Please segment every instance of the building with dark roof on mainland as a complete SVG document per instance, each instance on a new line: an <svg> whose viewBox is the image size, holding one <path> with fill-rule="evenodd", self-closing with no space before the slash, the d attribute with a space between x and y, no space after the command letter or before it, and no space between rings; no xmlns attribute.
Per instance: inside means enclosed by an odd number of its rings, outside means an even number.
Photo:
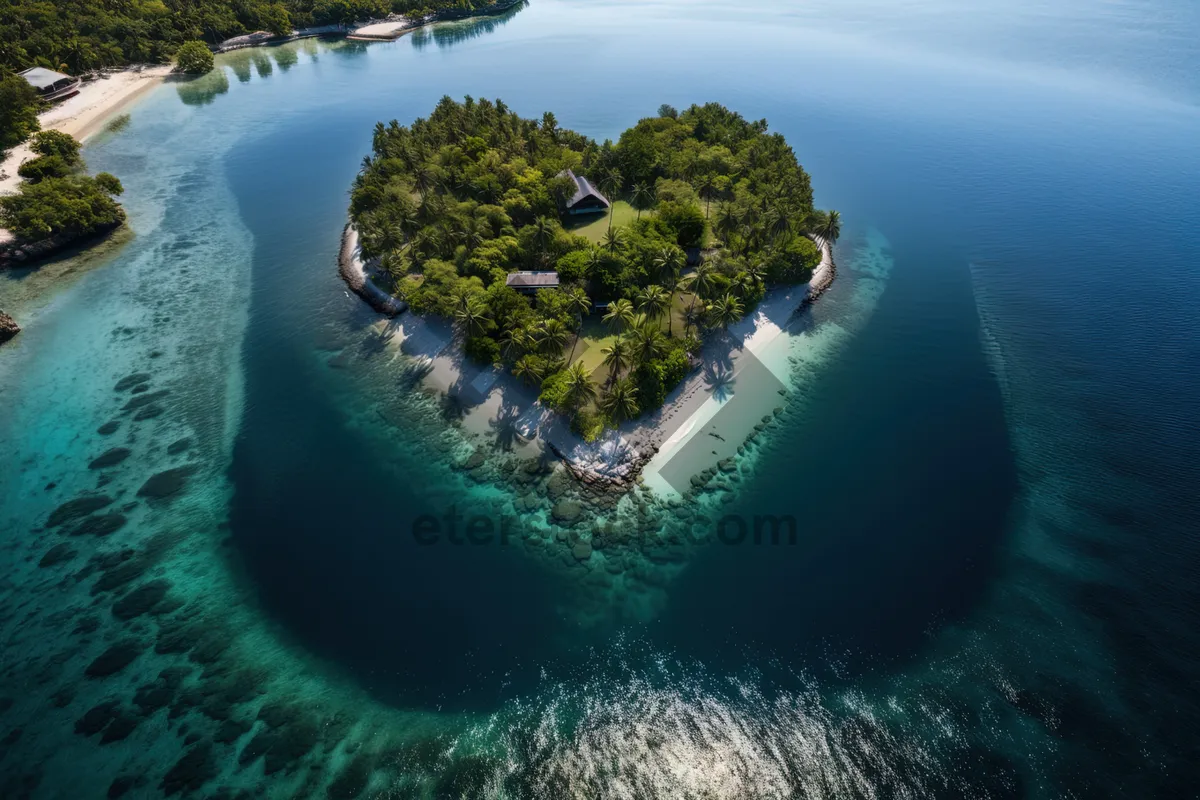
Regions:
<svg viewBox="0 0 1200 800"><path fill-rule="evenodd" d="M560 284L558 273L554 271L520 271L507 274L506 285L520 292L533 293L541 289L551 289L558 288Z"/></svg>
<svg viewBox="0 0 1200 800"><path fill-rule="evenodd" d="M567 201L565 209L568 214L602 213L608 211L610 204L609 200L602 194L585 178L577 175L572 170L564 170L559 177L566 177L574 181L576 188L574 195Z"/></svg>
<svg viewBox="0 0 1200 800"><path fill-rule="evenodd" d="M50 102L66 99L78 93L81 83L81 79L40 67L33 67L19 73L33 88L37 90L42 100Z"/></svg>

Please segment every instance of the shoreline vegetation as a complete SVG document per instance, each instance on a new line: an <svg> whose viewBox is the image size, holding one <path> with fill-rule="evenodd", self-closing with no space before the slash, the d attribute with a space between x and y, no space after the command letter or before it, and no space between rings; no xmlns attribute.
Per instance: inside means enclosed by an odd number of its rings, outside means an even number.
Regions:
<svg viewBox="0 0 1200 800"><path fill-rule="evenodd" d="M387 324L384 335L427 367L427 383L467 404L488 407L488 426L510 425L523 441L540 440L580 482L623 490L634 484L648 461L686 436L705 401L787 326L789 320L826 292L837 274L831 248L841 229L838 213L813 210L810 181L782 137L714 103L678 112L667 105L613 142L598 143L559 127L549 112L539 121L523 120L499 102L443 99L432 116L406 127L377 125L373 150L353 186L350 215L339 252L339 270L350 289L390 318L410 307L413 313ZM606 191L606 215L589 225L565 211L576 186L594 184ZM553 288L513 289L530 275L553 275ZM614 225L615 205L630 204L622 224ZM576 184L575 171L592 178Z"/></svg>

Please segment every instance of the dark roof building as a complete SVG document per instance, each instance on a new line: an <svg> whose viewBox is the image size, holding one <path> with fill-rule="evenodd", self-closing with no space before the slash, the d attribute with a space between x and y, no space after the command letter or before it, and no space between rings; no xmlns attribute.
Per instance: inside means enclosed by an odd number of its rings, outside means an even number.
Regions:
<svg viewBox="0 0 1200 800"><path fill-rule="evenodd" d="M551 289L556 288L560 285L558 273L554 271L522 271L507 274L506 285L518 291L531 293L541 289Z"/></svg>
<svg viewBox="0 0 1200 800"><path fill-rule="evenodd" d="M566 211L570 214L598 213L607 211L610 206L609 200L605 197L585 178L577 175L572 170L566 170L559 175L568 178L576 183L576 190L573 196L566 202Z"/></svg>
<svg viewBox="0 0 1200 800"><path fill-rule="evenodd" d="M77 94L81 83L80 79L40 67L33 67L19 73L30 85L36 89L43 100L50 101L57 101Z"/></svg>

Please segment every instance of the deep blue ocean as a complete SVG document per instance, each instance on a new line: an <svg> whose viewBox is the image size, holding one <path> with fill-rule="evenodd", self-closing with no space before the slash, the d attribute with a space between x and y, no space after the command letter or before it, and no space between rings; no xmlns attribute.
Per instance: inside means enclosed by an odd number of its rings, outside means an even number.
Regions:
<svg viewBox="0 0 1200 800"><path fill-rule="evenodd" d="M542 797L1194 797L1200 730L1200 491L1200 6L1179 0L1037 3L716 3L538 0L500 18L434 26L389 44L307 41L226 54L206 79L162 86L84 148L90 167L120 176L134 238L101 254L0 277L0 305L27 328L0 352L0 797ZM502 434L472 441L455 422L462 410L423 389L370 312L340 282L334 266L351 184L378 122L424 117L442 95L499 98L527 118L552 110L562 125L603 141L667 104L720 102L783 133L812 177L817 206L842 212L838 283L789 331L793 375L785 411L751 449L720 515L794 517L797 542L695 546L677 563L621 561L610 573L532 556L556 542L518 547L418 546L410 530L422 514L509 514L524 488L474 479L455 466L482 440L498 463L511 457ZM47 523L51 511L79 496L106 496L125 523L105 534ZM650 505L614 519L657 531L687 530L691 511ZM161 499L138 491L153 473L188 466L182 491ZM142 418L119 379L142 373L159 413ZM118 445L131 453L115 470L88 470L89 460Z"/></svg>

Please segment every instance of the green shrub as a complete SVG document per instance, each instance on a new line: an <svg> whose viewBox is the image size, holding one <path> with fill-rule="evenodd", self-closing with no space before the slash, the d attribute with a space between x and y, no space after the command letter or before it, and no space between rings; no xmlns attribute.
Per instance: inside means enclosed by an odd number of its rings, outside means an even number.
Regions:
<svg viewBox="0 0 1200 800"><path fill-rule="evenodd" d="M186 74L195 74L199 75L206 74L214 68L214 57L212 51L201 41L189 41L180 46L176 53L176 70Z"/></svg>
<svg viewBox="0 0 1200 800"><path fill-rule="evenodd" d="M704 214L698 206L691 204L672 202L660 202L658 209L658 218L668 226L675 233L677 245L685 248L699 245L704 235L706 220Z"/></svg>
<svg viewBox="0 0 1200 800"><path fill-rule="evenodd" d="M796 236L784 248L775 248L763 263L765 277L769 282L801 283L809 280L813 271L820 261L821 255L815 244L808 237Z"/></svg>
<svg viewBox="0 0 1200 800"><path fill-rule="evenodd" d="M605 425L604 417L597 413L585 410L580 410L572 417L571 424L572 431L586 442L591 443L595 442L603 432Z"/></svg>
<svg viewBox="0 0 1200 800"><path fill-rule="evenodd" d="M546 377L542 383L539 399L543 404L554 409L562 410L567 408L567 371L562 369Z"/></svg>
<svg viewBox="0 0 1200 800"><path fill-rule="evenodd" d="M49 178L60 178L71 174L71 168L63 158L57 155L49 155L35 158L20 165L17 172L20 177L32 183L36 183Z"/></svg>
<svg viewBox="0 0 1200 800"><path fill-rule="evenodd" d="M60 157L65 164L73 166L80 162L80 143L70 135L56 130L47 130L36 133L31 139L31 149L40 156L48 157L55 156Z"/></svg>
<svg viewBox="0 0 1200 800"><path fill-rule="evenodd" d="M499 343L494 339L488 336L476 336L467 338L465 346L465 352L468 357L481 364L494 364L501 362L501 352Z"/></svg>
<svg viewBox="0 0 1200 800"><path fill-rule="evenodd" d="M663 405L667 396L685 377L689 368L689 362L683 347L677 347L661 358L644 362L634 371L634 379L638 390L639 406L643 413L655 410Z"/></svg>
<svg viewBox="0 0 1200 800"><path fill-rule="evenodd" d="M20 238L28 240L39 240L62 234L74 236L87 235L124 220L126 214L111 196L120 193L121 186L117 178L102 172L98 177L74 176L46 179L36 183L24 183L16 194L0 198L0 225L7 228Z"/></svg>

